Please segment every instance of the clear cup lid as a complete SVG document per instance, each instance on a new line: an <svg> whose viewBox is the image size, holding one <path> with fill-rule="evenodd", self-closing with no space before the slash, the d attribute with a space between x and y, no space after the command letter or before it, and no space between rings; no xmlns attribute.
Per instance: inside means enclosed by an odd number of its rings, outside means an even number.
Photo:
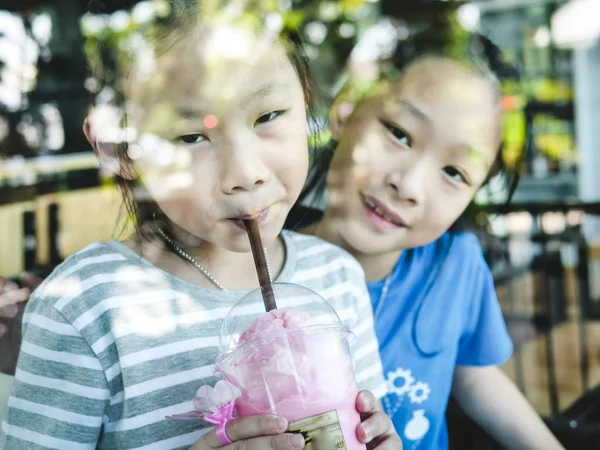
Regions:
<svg viewBox="0 0 600 450"><path fill-rule="evenodd" d="M219 351L221 355L232 350L245 343L255 340L280 335L290 331L311 327L331 327L340 328L344 327L338 315L330 303L314 291L299 285L287 283L273 283L273 291L278 308L266 314L261 290L257 289L250 292L238 301L231 309L225 318L222 324L219 346Z"/></svg>

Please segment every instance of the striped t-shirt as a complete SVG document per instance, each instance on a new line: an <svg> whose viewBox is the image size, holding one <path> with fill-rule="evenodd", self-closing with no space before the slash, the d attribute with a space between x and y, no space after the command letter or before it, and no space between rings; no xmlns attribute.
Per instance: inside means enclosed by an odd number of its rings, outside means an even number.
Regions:
<svg viewBox="0 0 600 450"><path fill-rule="evenodd" d="M230 307L247 292L204 289L174 277L154 266L121 243L113 240L106 243L96 243L69 257L40 287L31 298L24 317L23 341L12 394L0 434L0 448L7 450L52 448L64 450L75 449L187 449L210 429L204 421L167 421L164 416L193 410L192 399L202 384L214 384L213 364L217 356L221 324ZM348 324L356 336L351 345L359 388L372 390L378 397L385 395L386 388L374 332L371 306L362 269L356 260L339 248L313 237L283 231L287 259L277 281L303 285L320 294L330 302L344 323Z"/></svg>

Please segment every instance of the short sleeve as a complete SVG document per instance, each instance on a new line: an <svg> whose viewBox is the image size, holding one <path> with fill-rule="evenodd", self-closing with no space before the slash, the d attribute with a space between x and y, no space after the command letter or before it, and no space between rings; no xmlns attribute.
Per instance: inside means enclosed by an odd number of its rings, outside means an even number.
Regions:
<svg viewBox="0 0 600 450"><path fill-rule="evenodd" d="M482 366L499 365L505 362L510 356L513 350L512 342L508 333L496 294L492 275L481 253L480 247L478 250L479 263L474 275L473 284L477 289L474 294L465 329L460 338L456 364L466 366Z"/></svg>

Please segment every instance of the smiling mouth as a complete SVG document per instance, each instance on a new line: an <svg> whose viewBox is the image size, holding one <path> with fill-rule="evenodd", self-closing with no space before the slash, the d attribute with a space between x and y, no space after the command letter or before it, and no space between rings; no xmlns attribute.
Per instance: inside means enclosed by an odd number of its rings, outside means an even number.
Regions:
<svg viewBox="0 0 600 450"><path fill-rule="evenodd" d="M409 228L406 223L399 215L392 211L381 202L372 197L366 196L362 196L363 204L367 211L367 215L377 228L386 231L390 229L405 228Z"/></svg>

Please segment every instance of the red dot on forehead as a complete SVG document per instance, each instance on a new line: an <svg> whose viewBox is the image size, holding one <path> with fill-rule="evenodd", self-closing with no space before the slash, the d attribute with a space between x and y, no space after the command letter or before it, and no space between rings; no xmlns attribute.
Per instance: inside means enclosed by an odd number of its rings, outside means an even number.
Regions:
<svg viewBox="0 0 600 450"><path fill-rule="evenodd" d="M204 124L207 128L211 129L216 127L218 122L216 116L212 115L206 115L204 119Z"/></svg>

